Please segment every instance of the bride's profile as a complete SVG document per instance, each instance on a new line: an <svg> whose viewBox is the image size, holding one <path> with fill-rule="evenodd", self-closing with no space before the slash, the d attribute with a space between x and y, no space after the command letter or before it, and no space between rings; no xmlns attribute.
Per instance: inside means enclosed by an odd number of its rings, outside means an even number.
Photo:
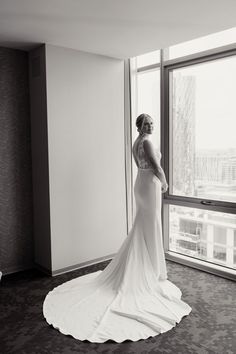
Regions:
<svg viewBox="0 0 236 354"><path fill-rule="evenodd" d="M126 340L135 341L164 333L172 328L191 312L191 307L181 299L182 293L178 287L168 280L162 237L161 211L162 203L162 193L167 192L168 186L164 172L160 164L161 152L154 147L150 139L153 129L153 119L147 114L140 114L136 120L136 126L139 134L132 147L133 156L138 169L134 189L136 208L136 214L131 230L114 257L103 271L98 271L75 278L60 285L48 293L43 304L43 312L46 322L64 334L70 335L77 339L100 343L110 340L120 343Z"/></svg>

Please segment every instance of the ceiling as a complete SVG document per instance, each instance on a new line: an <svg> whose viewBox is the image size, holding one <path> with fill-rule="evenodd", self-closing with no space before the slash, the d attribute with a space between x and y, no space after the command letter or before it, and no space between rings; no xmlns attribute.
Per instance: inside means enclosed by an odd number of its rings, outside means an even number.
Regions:
<svg viewBox="0 0 236 354"><path fill-rule="evenodd" d="M95 0L0 0L0 46L29 50L42 43L46 43L118 58L126 58L131 57L216 32L231 28L236 26L236 0L230 0Z"/></svg>

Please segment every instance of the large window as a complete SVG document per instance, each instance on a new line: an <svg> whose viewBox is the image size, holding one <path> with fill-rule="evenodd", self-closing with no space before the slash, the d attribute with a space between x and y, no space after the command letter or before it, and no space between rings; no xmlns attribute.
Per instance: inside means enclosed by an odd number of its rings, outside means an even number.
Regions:
<svg viewBox="0 0 236 354"><path fill-rule="evenodd" d="M202 38L141 56L135 59L136 68L133 72L135 83L132 88L132 95L135 95L136 111L133 110L133 128L137 114L148 113L154 117L156 128L156 133L153 137L153 141L162 151L162 163L169 185L168 191L163 196L163 231L166 256L181 262L185 256L189 263L199 267L199 261L204 264L203 269L216 272L221 266L221 274L231 274L236 268L236 116L235 98L236 86L236 43L234 43L236 28L220 33ZM132 135L133 142L137 134ZM208 50L214 48L213 52Z"/></svg>
<svg viewBox="0 0 236 354"><path fill-rule="evenodd" d="M164 198L165 206L165 224L169 224L165 231L167 252L173 252L201 260L230 269L236 269L234 239L236 230L236 152L235 125L236 110L234 99L236 71L236 49L231 51L223 52L192 60L166 65L164 69L166 82L165 115L162 120L165 127L165 144L167 148L165 165L169 183L169 189Z"/></svg>
<svg viewBox="0 0 236 354"><path fill-rule="evenodd" d="M170 164L171 194L193 197L236 202L236 137L235 133L236 123L236 108L235 103L236 81L236 56L231 56L226 58L209 61L204 63L177 68L169 71L169 92L170 98L169 102L170 138Z"/></svg>

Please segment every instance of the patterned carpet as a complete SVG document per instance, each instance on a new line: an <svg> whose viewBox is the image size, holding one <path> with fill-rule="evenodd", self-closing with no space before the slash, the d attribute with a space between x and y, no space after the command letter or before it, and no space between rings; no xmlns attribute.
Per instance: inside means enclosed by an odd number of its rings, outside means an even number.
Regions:
<svg viewBox="0 0 236 354"><path fill-rule="evenodd" d="M42 304L46 294L56 286L70 279L92 272L103 269L110 261L100 263L52 278L45 275L34 269L6 276L1 280L0 295L0 354L50 354L70 354L74 353L81 354L111 353L124 354L138 353L177 354L191 354L195 353L204 354L212 353L223 354L236 354L236 283L232 281L175 263L167 260L168 279L179 286L183 294L182 299L192 307L192 312L171 330L158 336L136 342L127 341L120 344L111 341L101 344L77 341L70 336L66 336L49 326L44 319L42 313Z"/></svg>

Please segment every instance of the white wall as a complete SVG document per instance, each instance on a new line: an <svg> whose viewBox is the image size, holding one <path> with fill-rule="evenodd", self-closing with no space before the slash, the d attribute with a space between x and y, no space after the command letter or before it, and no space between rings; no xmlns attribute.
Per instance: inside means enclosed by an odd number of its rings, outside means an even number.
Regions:
<svg viewBox="0 0 236 354"><path fill-rule="evenodd" d="M115 253L126 236L126 207L125 184L124 137L124 61L53 46L46 44L47 99L48 111L48 141L51 231L52 271L71 266Z"/></svg>

